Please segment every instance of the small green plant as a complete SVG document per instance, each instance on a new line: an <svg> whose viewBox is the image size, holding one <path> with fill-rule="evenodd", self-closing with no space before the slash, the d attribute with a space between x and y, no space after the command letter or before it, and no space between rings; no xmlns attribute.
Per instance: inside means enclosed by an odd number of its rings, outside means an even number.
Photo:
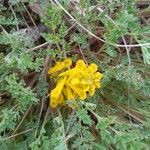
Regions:
<svg viewBox="0 0 150 150"><path fill-rule="evenodd" d="M55 0L51 1L15 0L9 0L0 4L0 28L1 32L0 37L0 118L0 150L20 149L24 150L28 149L35 150L60 150L58 149L67 150L71 149L76 150L97 150L101 149L134 150L148 150L150 146L150 106L149 99L150 95L149 78L150 50L149 29L147 16L149 5L146 0L117 0L113 1L105 0L91 0L73 1L65 0L61 1ZM71 73L66 73L68 71L73 70L79 59L87 66L81 71L86 72L86 67L95 63L98 67L97 71L102 73L101 88L94 91L93 96L87 96L91 92L86 86L83 90L72 90L76 100L68 98L64 100L67 105L57 105L57 108L52 108L51 105L50 93L56 88L59 75L65 73L65 77L73 77ZM54 74L48 73L49 68L53 68L56 64L61 63L68 58L72 61L72 65L67 66L66 70L58 69ZM91 82L90 73L83 77L90 83L100 82ZM86 95L86 100L81 100L80 93L83 93ZM66 79L63 89L67 87L69 81ZM79 69L76 79L81 78ZM62 91L64 98L66 93ZM57 91L53 96L58 95ZM62 65L56 65L58 68ZM85 84L84 81L80 86ZM80 92L76 95L76 91Z"/></svg>

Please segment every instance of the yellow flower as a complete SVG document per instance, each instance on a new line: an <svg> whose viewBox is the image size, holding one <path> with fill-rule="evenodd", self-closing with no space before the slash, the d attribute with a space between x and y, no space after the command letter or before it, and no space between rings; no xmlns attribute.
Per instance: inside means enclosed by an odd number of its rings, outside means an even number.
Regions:
<svg viewBox="0 0 150 150"><path fill-rule="evenodd" d="M54 67L49 69L48 74L53 74L66 68L67 69L63 72L59 73L56 79L57 81L56 88L51 91L50 96L50 106L55 108L56 107L59 105L63 105L68 100L72 100L79 99L83 100L87 98L88 95L93 96L95 92L96 88L100 88L101 87L100 80L102 79L103 75L99 72L97 72L98 67L97 66L97 65L93 63L89 65L86 65L83 60L78 60L75 67L71 68L67 68L70 67L72 63L71 59L66 59L62 62L57 62L55 66Z"/></svg>
<svg viewBox="0 0 150 150"><path fill-rule="evenodd" d="M72 64L72 63L71 59L67 58L69 59L66 59L62 62L57 62L55 66L54 67L49 69L48 72L49 75L59 71L63 69L71 66Z"/></svg>

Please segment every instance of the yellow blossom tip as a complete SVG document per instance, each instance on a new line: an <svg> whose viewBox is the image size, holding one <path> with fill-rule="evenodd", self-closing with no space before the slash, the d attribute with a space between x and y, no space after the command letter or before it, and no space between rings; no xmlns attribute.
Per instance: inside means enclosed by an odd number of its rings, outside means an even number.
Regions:
<svg viewBox="0 0 150 150"><path fill-rule="evenodd" d="M78 82L80 82L78 78L75 78L71 80L71 84L76 85L80 83Z"/></svg>
<svg viewBox="0 0 150 150"><path fill-rule="evenodd" d="M65 59L64 61L60 62L56 62L56 65L48 70L48 73L49 75L59 71L63 69L71 66L72 64L72 60L69 58Z"/></svg>
<svg viewBox="0 0 150 150"><path fill-rule="evenodd" d="M76 64L76 67L80 67L81 68L86 67L86 65L83 60L78 60Z"/></svg>
<svg viewBox="0 0 150 150"><path fill-rule="evenodd" d="M93 73L97 71L98 67L96 64L92 63L93 64L90 64L88 68L91 73Z"/></svg>

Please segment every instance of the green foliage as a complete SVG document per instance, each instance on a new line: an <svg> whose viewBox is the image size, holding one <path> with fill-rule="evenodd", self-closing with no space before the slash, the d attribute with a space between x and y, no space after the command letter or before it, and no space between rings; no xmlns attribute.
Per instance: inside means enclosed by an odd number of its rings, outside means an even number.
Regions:
<svg viewBox="0 0 150 150"><path fill-rule="evenodd" d="M47 41L56 45L57 50L55 49L53 50L57 52L55 52L51 52L52 57L53 55L57 55L58 58L62 58L66 57L66 52L67 54L70 50L70 45L71 43L65 41L65 36L67 35L68 31L68 29L64 22L62 22L62 16L63 18L62 10L58 7L56 6L54 7L50 5L49 6L44 8L45 12L45 14L43 18L41 20L48 28L49 26L50 32L51 33L43 33L43 36L46 40ZM63 45L62 50L60 45ZM58 52L56 51L60 51ZM56 31L57 30L59 31Z"/></svg>
<svg viewBox="0 0 150 150"><path fill-rule="evenodd" d="M141 47L143 56L144 63L150 65L150 46L143 46ZM145 43L150 41L150 40L145 39L141 41L138 42L141 43Z"/></svg>
<svg viewBox="0 0 150 150"><path fill-rule="evenodd" d="M16 100L23 111L25 110L30 106L28 105L34 104L38 101L35 97L35 95L29 87L25 87L27 88L23 87L26 85L22 82L24 81L20 81L19 84L17 81L18 79L14 74L9 76L6 79L6 80L8 83L7 89L10 94L11 94L13 99L17 99Z"/></svg>
<svg viewBox="0 0 150 150"><path fill-rule="evenodd" d="M87 41L87 36L85 34L81 33L75 33L74 35L73 33L72 40L72 41L77 43L77 44L81 46L81 48L88 48L89 47L89 43Z"/></svg>
<svg viewBox="0 0 150 150"><path fill-rule="evenodd" d="M61 150L66 150L67 148L66 144L65 143L64 134L66 134L62 132L64 132L62 119L60 115L59 117L54 118L54 123L55 129L52 135L51 140L51 148L56 150L63 149Z"/></svg>
<svg viewBox="0 0 150 150"><path fill-rule="evenodd" d="M3 16L1 16L0 23L2 25L14 25L18 24L17 20L15 20L12 18L7 18Z"/></svg>
<svg viewBox="0 0 150 150"><path fill-rule="evenodd" d="M16 123L20 118L20 116L18 112L14 112L12 109L8 110L7 108L2 111L1 120L2 118L0 125L0 133L4 132L7 128L7 130L11 130L15 129Z"/></svg>
<svg viewBox="0 0 150 150"><path fill-rule="evenodd" d="M92 148L94 144L94 138L92 134L88 129L88 126L86 125L92 126L92 124L93 124L91 119L89 115L87 114L87 110L82 108L80 109L79 109L74 113L70 115L67 121L68 125L68 130L71 135L73 134L74 136L73 141L73 145L71 145L72 148L84 150L87 149L92 149Z"/></svg>
<svg viewBox="0 0 150 150"><path fill-rule="evenodd" d="M25 34L26 33L19 32L15 31L17 32L7 33L2 33L0 36L0 43L3 44L7 45L9 44L12 49L12 52L17 52L15 53L22 51L26 51L24 50L33 46L32 38L31 40L29 36L28 38Z"/></svg>
<svg viewBox="0 0 150 150"><path fill-rule="evenodd" d="M149 75L150 53L150 45L144 46L140 44L150 43L149 37L150 29L147 24L141 16L141 9L145 10L142 5L140 9L134 0L93 0L71 1L68 0L58 1L75 19L76 21L72 20L54 1L39 1L39 3L29 0L9 0L9 5L7 2L0 4L0 26L1 30L0 39L0 110L0 149L45 150L53 149L56 150L67 150L71 149L84 150L105 150L109 149L126 150L148 150L150 146L150 103L148 100L150 96ZM47 77L47 69L54 65L52 64L69 56L75 62L79 59L85 59L88 64L94 63L99 66L98 71L102 72L103 76L101 88L97 90L94 96L88 98L84 101L76 101L77 106L73 109L66 106L55 109L49 108L49 92L55 86L52 80ZM36 41L23 30L31 27L32 35L32 28L37 28L40 36ZM91 32L105 41L105 42L100 41L91 35ZM40 31L41 23L46 28L46 32ZM42 9L41 17L34 9ZM132 46L126 47L125 43ZM82 26L88 30L88 32L83 29ZM12 8L14 12L10 9L10 4ZM138 47L133 47L139 43ZM71 101L70 104L75 103Z"/></svg>
<svg viewBox="0 0 150 150"><path fill-rule="evenodd" d="M80 121L84 121L82 122L87 125L91 125L92 123L90 118L88 114L87 115L87 110L83 109L79 109L77 112L77 117L78 117Z"/></svg>

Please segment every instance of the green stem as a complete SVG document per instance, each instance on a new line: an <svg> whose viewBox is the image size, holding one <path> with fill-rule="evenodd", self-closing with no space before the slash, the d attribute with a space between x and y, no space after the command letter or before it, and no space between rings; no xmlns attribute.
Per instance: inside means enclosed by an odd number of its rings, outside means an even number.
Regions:
<svg viewBox="0 0 150 150"><path fill-rule="evenodd" d="M58 112L60 119L61 117L61 121L63 132L63 136L65 147L66 150L68 150L68 148L67 143L65 139L66 139L65 133L65 129L63 121L63 119L60 109L58 107Z"/></svg>

